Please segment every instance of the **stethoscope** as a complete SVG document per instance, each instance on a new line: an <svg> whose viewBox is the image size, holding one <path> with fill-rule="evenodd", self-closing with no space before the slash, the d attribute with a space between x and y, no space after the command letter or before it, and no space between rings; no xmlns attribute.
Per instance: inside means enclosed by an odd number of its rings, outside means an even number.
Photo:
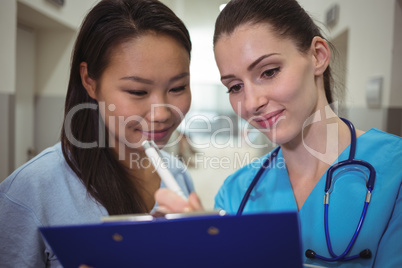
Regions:
<svg viewBox="0 0 402 268"><path fill-rule="evenodd" d="M356 150L356 134L354 126L351 122L343 118L340 118L348 125L351 135L351 141L349 157L347 160L341 161L331 166L328 170L326 180L324 202L324 226L327 246L328 250L332 257L328 258L317 254L311 249L306 250L305 255L309 258L317 258L322 260L331 262L336 261L346 261L361 258L367 259L371 258L371 252L369 249L365 249L358 254L357 255L347 256L356 240L363 224L371 198L371 193L374 187L374 185L376 174L374 167L366 161L354 159ZM334 172L340 168L351 165L358 165L366 167L369 171L369 177L366 184L367 190L364 207L356 230L350 242L344 252L340 255L336 255L333 251L330 238L328 224L328 211L330 191ZM253 189L261 177L273 160L279 153L280 147L277 147L268 157L264 162L262 166L257 173L246 192L242 200L238 210L237 215L241 215Z"/></svg>

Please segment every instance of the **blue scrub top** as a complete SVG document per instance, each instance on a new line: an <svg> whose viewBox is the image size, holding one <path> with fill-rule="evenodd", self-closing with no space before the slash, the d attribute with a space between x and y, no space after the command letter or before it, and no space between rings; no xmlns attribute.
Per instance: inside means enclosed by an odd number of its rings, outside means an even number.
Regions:
<svg viewBox="0 0 402 268"><path fill-rule="evenodd" d="M401 191L402 173L402 138L381 131L377 129L372 129L357 138L356 153L355 159L359 159L369 162L376 169L376 179L371 201L369 205L366 217L359 235L349 255L357 254L366 248L370 249L373 255L370 259L359 259L346 262L327 262L316 259L312 260L304 257L304 263L329 267L402 267L402 195ZM355 231L362 213L367 190L364 180L358 171L349 171L334 181L329 203L329 229L332 247L336 255L340 255L347 247ZM252 191L243 213L273 212L284 211L298 211L297 206L281 149L278 155ZM327 257L331 257L327 249L324 227L324 190L326 179L326 172L316 185L299 211L300 226L303 250L312 249L318 254ZM248 187L268 155L240 169L227 178L215 198L215 208L223 209L230 213L236 213L243 197ZM340 155L337 161L347 160L349 154L349 146Z"/></svg>

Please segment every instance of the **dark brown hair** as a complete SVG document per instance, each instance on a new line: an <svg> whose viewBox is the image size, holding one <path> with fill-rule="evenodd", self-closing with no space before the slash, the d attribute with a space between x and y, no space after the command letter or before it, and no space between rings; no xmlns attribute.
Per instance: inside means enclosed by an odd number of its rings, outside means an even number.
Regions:
<svg viewBox="0 0 402 268"><path fill-rule="evenodd" d="M319 28L312 19L298 3L296 0L231 0L221 12L216 21L213 41L214 45L222 35L230 35L238 27L245 24L255 24L264 23L269 24L277 35L283 38L287 38L293 40L296 46L300 52L305 53L309 48L314 37L317 36L323 37ZM326 97L329 103L333 103L332 88L333 81L330 66L328 66L324 73L324 85ZM332 45L328 42L331 47Z"/></svg>
<svg viewBox="0 0 402 268"><path fill-rule="evenodd" d="M100 79L109 62L114 48L121 43L148 33L162 33L170 36L177 40L190 55L191 51L191 43L188 31L183 23L167 6L156 0L102 0L90 10L83 22L73 50L68 90L65 103L65 112L63 129L61 133L62 151L68 164L86 187L89 194L97 201L104 206L110 215L146 212L145 204L139 194L138 186L132 183L124 166L120 163L112 150L108 146L108 135L103 122L100 118L96 101L89 96L82 84L80 74L80 62L87 62L88 76L96 81ZM68 113L81 105L88 105L85 109L79 109L71 119ZM79 141L82 145L78 147L74 140Z"/></svg>

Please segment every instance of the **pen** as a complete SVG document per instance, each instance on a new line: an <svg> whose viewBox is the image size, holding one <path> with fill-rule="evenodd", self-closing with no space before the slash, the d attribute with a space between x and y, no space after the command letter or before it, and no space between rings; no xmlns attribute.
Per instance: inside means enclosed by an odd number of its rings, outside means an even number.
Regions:
<svg viewBox="0 0 402 268"><path fill-rule="evenodd" d="M152 141L145 140L142 144L146 154L151 161L161 179L165 184L167 188L173 191L180 196L186 200L187 200L187 198L184 194L182 190L173 176L168 169L161 156L161 154L156 144L151 140Z"/></svg>

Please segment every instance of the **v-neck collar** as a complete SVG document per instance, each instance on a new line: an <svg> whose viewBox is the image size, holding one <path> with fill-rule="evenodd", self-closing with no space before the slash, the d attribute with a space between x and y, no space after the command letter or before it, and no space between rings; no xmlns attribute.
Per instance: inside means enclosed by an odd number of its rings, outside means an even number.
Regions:
<svg viewBox="0 0 402 268"><path fill-rule="evenodd" d="M314 187L303 204L299 211L297 205L297 204L290 181L289 175L286 167L278 170L278 178L286 178L287 183L288 183L291 190L295 209L301 213L304 207L308 206L308 203L313 202L317 200L316 196L322 196L322 199L324 199L324 191L328 169L325 172ZM341 161L345 160L349 157L350 147L350 143L341 153L335 161L331 165L331 166ZM370 132L373 130L371 129L356 138L356 142L360 140ZM282 149L280 149L277 157L282 157L283 159ZM285 163L286 166L286 160Z"/></svg>

